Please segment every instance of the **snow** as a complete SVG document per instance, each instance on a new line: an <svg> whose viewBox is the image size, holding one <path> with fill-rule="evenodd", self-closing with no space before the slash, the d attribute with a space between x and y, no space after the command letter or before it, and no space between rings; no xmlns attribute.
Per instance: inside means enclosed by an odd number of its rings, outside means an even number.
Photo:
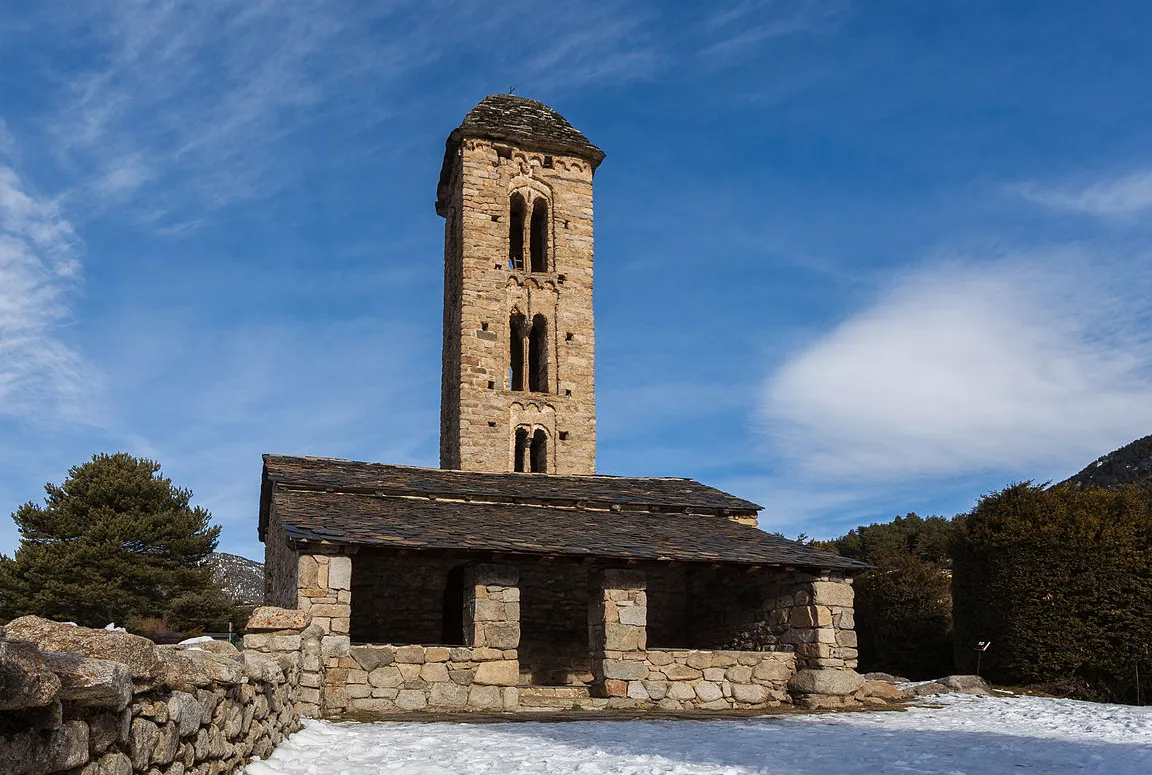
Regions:
<svg viewBox="0 0 1152 775"><path fill-rule="evenodd" d="M123 632L127 632L126 628L116 626L114 622L106 625L104 628L107 631Z"/></svg>
<svg viewBox="0 0 1152 775"><path fill-rule="evenodd" d="M215 639L210 636L199 636L180 641L178 645L185 646L211 642Z"/></svg>
<svg viewBox="0 0 1152 775"><path fill-rule="evenodd" d="M1102 775L1147 775L1152 772L1152 709L1032 697L992 698L953 694L932 698L932 707L911 707L905 712L888 711L768 716L753 719L533 722L483 723L351 722L305 721L305 728L280 745L268 760L248 764L244 775L501 775L519 773L602 775L874 775L878 773L914 773L918 775L989 775L1030 771L1052 775L1095 773Z"/></svg>

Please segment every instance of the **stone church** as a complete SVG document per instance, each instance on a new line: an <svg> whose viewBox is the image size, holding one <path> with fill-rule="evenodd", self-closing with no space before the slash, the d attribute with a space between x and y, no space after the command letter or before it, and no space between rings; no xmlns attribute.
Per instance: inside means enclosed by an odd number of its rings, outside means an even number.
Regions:
<svg viewBox="0 0 1152 775"><path fill-rule="evenodd" d="M303 658L305 701L314 715L432 710L516 710L581 708L740 709L795 703L820 707L849 705L858 689L851 576L866 566L760 531L756 504L689 479L616 477L597 474L593 310L593 179L604 153L556 112L539 101L497 94L482 100L448 136L437 192L436 212L445 219L445 252L440 469L319 458L265 455L258 530L266 548L266 599L269 604L308 611L319 646Z"/></svg>

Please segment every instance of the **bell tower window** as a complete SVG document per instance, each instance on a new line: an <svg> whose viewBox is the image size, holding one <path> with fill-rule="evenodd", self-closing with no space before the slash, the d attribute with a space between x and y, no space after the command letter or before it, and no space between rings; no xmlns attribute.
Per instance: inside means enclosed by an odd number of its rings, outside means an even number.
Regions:
<svg viewBox="0 0 1152 775"><path fill-rule="evenodd" d="M530 263L532 272L548 272L547 240L548 222L548 206L545 199L536 199L533 204L530 225Z"/></svg>
<svg viewBox="0 0 1152 775"><path fill-rule="evenodd" d="M528 471L530 463L529 456L529 430L525 427L518 427L515 432L514 461L514 472L522 473Z"/></svg>
<svg viewBox="0 0 1152 775"><path fill-rule="evenodd" d="M514 314L510 317L509 330L509 389L513 391L523 391L527 389L525 367L525 351L529 342L526 342L525 331L527 327L526 317L519 314Z"/></svg>
<svg viewBox="0 0 1152 775"><path fill-rule="evenodd" d="M547 433L542 429L536 429L532 436L530 447L530 470L534 473L547 473Z"/></svg>
<svg viewBox="0 0 1152 775"><path fill-rule="evenodd" d="M543 315L534 315L528 339L528 389L532 392L548 393L547 320Z"/></svg>
<svg viewBox="0 0 1152 775"><path fill-rule="evenodd" d="M514 193L510 200L508 269L524 270L524 245L525 219L527 208L524 198L518 193Z"/></svg>

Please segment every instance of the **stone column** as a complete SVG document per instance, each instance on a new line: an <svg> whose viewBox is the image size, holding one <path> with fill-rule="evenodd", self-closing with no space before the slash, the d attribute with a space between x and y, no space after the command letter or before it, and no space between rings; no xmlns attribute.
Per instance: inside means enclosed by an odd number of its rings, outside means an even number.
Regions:
<svg viewBox="0 0 1152 775"><path fill-rule="evenodd" d="M790 628L781 638L782 642L794 644L798 671L788 686L801 704L811 707L833 707L853 703L853 696L863 683L863 679L856 673L857 655L853 608L854 594L850 579L839 573L830 573L817 576L806 576L799 579L789 620Z"/></svg>
<svg viewBox="0 0 1152 775"><path fill-rule="evenodd" d="M466 567L464 581L465 591L464 630L466 645L476 648L487 648L505 650L518 650L520 635L520 597L518 585L518 570L514 566L497 564L478 563Z"/></svg>
<svg viewBox="0 0 1152 775"><path fill-rule="evenodd" d="M347 698L340 671L348 666L350 643L349 635L351 604L351 557L345 555L301 554L298 560L298 573L297 608L310 614L312 618L310 630L316 637L305 640L302 656L306 675L314 664L318 674L314 680L319 680L318 693L322 693L319 702L321 714L326 715L340 712L347 707Z"/></svg>
<svg viewBox="0 0 1152 775"><path fill-rule="evenodd" d="M605 697L624 697L628 695L629 681L639 681L647 678L646 653L646 624L647 620L646 577L643 571L633 570L603 569L596 574L589 605L589 637L595 688Z"/></svg>

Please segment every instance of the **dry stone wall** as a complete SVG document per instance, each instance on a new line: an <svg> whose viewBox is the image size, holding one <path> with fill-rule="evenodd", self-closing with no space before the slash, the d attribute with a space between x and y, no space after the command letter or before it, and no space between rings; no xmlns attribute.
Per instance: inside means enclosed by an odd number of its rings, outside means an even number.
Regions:
<svg viewBox="0 0 1152 775"><path fill-rule="evenodd" d="M348 713L388 713L418 711L514 711L518 706L519 665L515 649L402 645L358 645L351 648L350 657L341 660L341 666L327 669L327 679L334 692L342 692L346 702L344 711Z"/></svg>
<svg viewBox="0 0 1152 775"><path fill-rule="evenodd" d="M241 653L230 644L214 642L182 647L157 646L147 639L125 633L83 628L25 616L8 624L0 640L0 761L5 775L37 775L60 772L69 775L219 775L231 773L252 759L266 757L283 738L300 727L297 698L299 670L290 650Z"/></svg>

